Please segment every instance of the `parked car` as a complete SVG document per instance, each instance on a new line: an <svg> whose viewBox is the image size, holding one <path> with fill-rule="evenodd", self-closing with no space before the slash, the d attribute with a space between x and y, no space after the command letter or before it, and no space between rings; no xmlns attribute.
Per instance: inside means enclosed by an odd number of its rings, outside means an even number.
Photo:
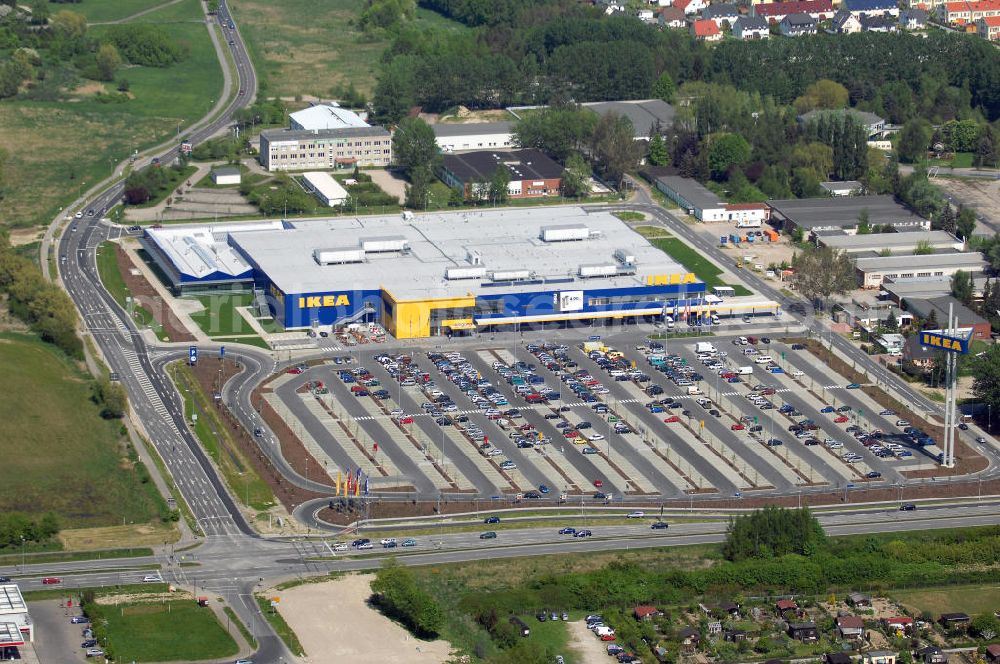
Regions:
<svg viewBox="0 0 1000 664"><path fill-rule="evenodd" d="M77 615L71 617L70 624L85 624L89 623L89 618L84 615Z"/></svg>
<svg viewBox="0 0 1000 664"><path fill-rule="evenodd" d="M916 505L912 503L904 503L899 506L899 511L913 511L916 509Z"/></svg>

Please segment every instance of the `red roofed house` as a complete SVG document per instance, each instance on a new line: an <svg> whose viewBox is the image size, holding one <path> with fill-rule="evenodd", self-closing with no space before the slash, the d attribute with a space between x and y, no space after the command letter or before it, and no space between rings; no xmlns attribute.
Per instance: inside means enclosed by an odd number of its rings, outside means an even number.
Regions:
<svg viewBox="0 0 1000 664"><path fill-rule="evenodd" d="M635 606L634 615L637 620L642 620L647 621L651 618L662 614L654 606L646 605Z"/></svg>
<svg viewBox="0 0 1000 664"><path fill-rule="evenodd" d="M657 15L659 25L663 27L674 28L684 28L686 25L685 15L682 9L675 6L669 6L660 8Z"/></svg>
<svg viewBox="0 0 1000 664"><path fill-rule="evenodd" d="M906 616L899 617L893 617L884 619L884 622L888 631L892 632L893 631L901 633L904 635L908 633L912 628L914 622L912 617Z"/></svg>
<svg viewBox="0 0 1000 664"><path fill-rule="evenodd" d="M707 7L708 3L704 0L674 0L673 6L682 10L686 15L699 14Z"/></svg>
<svg viewBox="0 0 1000 664"><path fill-rule="evenodd" d="M993 41L1000 39L1000 16L988 16L976 20L976 30L979 35L985 39Z"/></svg>
<svg viewBox="0 0 1000 664"><path fill-rule="evenodd" d="M803 13L809 15L817 21L829 20L834 14L831 0L792 0L784 2L773 2L755 5L751 9L751 16L761 16L772 23L780 23L787 15Z"/></svg>
<svg viewBox="0 0 1000 664"><path fill-rule="evenodd" d="M956 2L946 2L938 6L938 14L941 21L946 23L963 25L976 23L979 19L994 16L1000 16L1000 0L982 0L964 1Z"/></svg>
<svg viewBox="0 0 1000 664"><path fill-rule="evenodd" d="M797 610L798 608L797 604L794 600L788 599L783 599L777 601L775 606L778 613L782 613L787 610Z"/></svg>
<svg viewBox="0 0 1000 664"><path fill-rule="evenodd" d="M691 33L698 40L710 42L718 41L722 39L722 34L717 25L713 20L707 19L698 19L693 22L691 26Z"/></svg>
<svg viewBox="0 0 1000 664"><path fill-rule="evenodd" d="M862 638L864 631L864 622L862 618L855 616L840 616L836 618L837 629L843 639L858 639Z"/></svg>

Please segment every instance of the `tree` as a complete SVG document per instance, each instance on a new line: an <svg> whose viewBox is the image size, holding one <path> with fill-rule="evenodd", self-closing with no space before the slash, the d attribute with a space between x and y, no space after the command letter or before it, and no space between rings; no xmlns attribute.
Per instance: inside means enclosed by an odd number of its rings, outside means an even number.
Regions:
<svg viewBox="0 0 1000 664"><path fill-rule="evenodd" d="M812 110L823 109L839 109L847 107L849 102L849 91L841 84L828 79L822 79L814 82L807 87L805 93L794 101L795 110L801 114Z"/></svg>
<svg viewBox="0 0 1000 664"><path fill-rule="evenodd" d="M531 147L539 149L556 159L565 163L571 154L582 152L592 140L597 119L593 112L578 106L566 106L549 108L537 113L528 114L518 121L513 130L514 141L520 147L527 148Z"/></svg>
<svg viewBox="0 0 1000 664"><path fill-rule="evenodd" d="M591 167L581 155L577 154L573 154L566 162L566 168L562 177L562 181L563 195L570 197L579 197L586 196L590 190Z"/></svg>
<svg viewBox="0 0 1000 664"><path fill-rule="evenodd" d="M946 203L942 208L940 213L936 218L932 220L932 227L937 230L943 230L950 233L955 234L957 227L957 221L952 207Z"/></svg>
<svg viewBox="0 0 1000 664"><path fill-rule="evenodd" d="M857 234L861 235L870 234L872 230L870 222L870 217L868 208L863 208L859 214L858 221Z"/></svg>
<svg viewBox="0 0 1000 664"><path fill-rule="evenodd" d="M31 15L31 23L38 25L44 25L48 20L50 16L49 4L48 0L31 0L29 4Z"/></svg>
<svg viewBox="0 0 1000 664"><path fill-rule="evenodd" d="M975 229L977 222L975 210L963 206L959 208L959 212L956 224L956 232L959 238L963 240L968 241Z"/></svg>
<svg viewBox="0 0 1000 664"><path fill-rule="evenodd" d="M495 171L489 183L488 190L488 199L495 204L500 204L505 203L508 199L509 192L508 188L511 180L511 175L509 170L506 165L500 164Z"/></svg>
<svg viewBox="0 0 1000 664"><path fill-rule="evenodd" d="M409 175L410 183L406 188L405 193L405 202L407 206L420 209L426 209L429 204L429 197L430 187L435 178L432 171L427 165L418 165L411 170ZM477 191L474 184L472 187L473 198L480 197L483 192Z"/></svg>
<svg viewBox="0 0 1000 664"><path fill-rule="evenodd" d="M393 152L397 163L401 166L408 177L412 177L414 169L425 166L433 171L440 156L433 129L423 120L415 117L407 117L400 122L393 136Z"/></svg>
<svg viewBox="0 0 1000 664"><path fill-rule="evenodd" d="M999 160L997 141L995 133L991 125L988 124L983 127L976 144L974 158L974 166L979 167L996 168Z"/></svg>
<svg viewBox="0 0 1000 664"><path fill-rule="evenodd" d="M416 103L416 83L417 77L416 64L411 58L396 58L381 68L373 94L373 115L375 120L384 124L394 124L400 121Z"/></svg>
<svg viewBox="0 0 1000 664"><path fill-rule="evenodd" d="M829 247L808 249L793 256L792 264L796 286L806 297L822 306L832 294L841 294L855 287L856 279L853 264L845 252L837 251Z"/></svg>
<svg viewBox="0 0 1000 664"><path fill-rule="evenodd" d="M960 270L954 273L950 282L952 296L953 296L964 304L968 305L972 302L974 291L974 285L971 273Z"/></svg>
<svg viewBox="0 0 1000 664"><path fill-rule="evenodd" d="M115 72L122 62L121 58L116 47L112 44L106 43L102 43L98 48L96 55L96 62L99 81L109 81L113 80Z"/></svg>
<svg viewBox="0 0 1000 664"><path fill-rule="evenodd" d="M1000 632L1000 621L991 612L984 612L978 616L971 622L970 627L973 633L983 640L990 641L994 639Z"/></svg>
<svg viewBox="0 0 1000 664"><path fill-rule="evenodd" d="M663 136L659 134L655 134L650 140L649 149L649 159L650 163L656 166L661 166L669 164L670 159Z"/></svg>
<svg viewBox="0 0 1000 664"><path fill-rule="evenodd" d="M898 319L894 313L890 311L883 322L883 327L886 331L891 332L897 332L899 329Z"/></svg>
<svg viewBox="0 0 1000 664"><path fill-rule="evenodd" d="M87 21L85 17L78 13L67 10L61 10L52 15L50 21L50 25L53 31L58 35L70 41L80 40L85 36L87 29Z"/></svg>
<svg viewBox="0 0 1000 664"><path fill-rule="evenodd" d="M668 72L663 72L657 79L654 84L652 90L652 96L657 99L670 103L672 101L676 88L673 80Z"/></svg>
<svg viewBox="0 0 1000 664"><path fill-rule="evenodd" d="M972 364L973 382L972 391L975 398L982 402L990 405L993 411L1000 412L1000 345L990 345L986 351L975 359Z"/></svg>
<svg viewBox="0 0 1000 664"><path fill-rule="evenodd" d="M708 164L714 177L720 178L727 172L730 167L741 165L750 160L751 147L741 134L725 133L713 135L711 138L708 153Z"/></svg>
<svg viewBox="0 0 1000 664"><path fill-rule="evenodd" d="M639 158L639 148L634 138L634 127L628 117L612 112L600 117L594 128L591 149L598 169L604 178L620 188L625 174L636 166Z"/></svg>
<svg viewBox="0 0 1000 664"><path fill-rule="evenodd" d="M788 554L811 555L819 552L826 539L821 526L807 507L800 509L788 509L772 506L730 519L721 553L728 560L735 562L750 559L780 557Z"/></svg>
<svg viewBox="0 0 1000 664"><path fill-rule="evenodd" d="M937 318L936 311L932 309L926 320L924 322L921 329L930 329L932 330L941 328Z"/></svg>
<svg viewBox="0 0 1000 664"><path fill-rule="evenodd" d="M93 396L96 403L101 406L101 416L107 419L116 419L121 418L125 415L127 408L127 397L125 391L120 384L113 383L106 378L102 377L95 383Z"/></svg>
<svg viewBox="0 0 1000 664"><path fill-rule="evenodd" d="M922 118L908 120L903 126L897 147L897 153L901 162L906 163L917 163L924 158L932 136L930 124Z"/></svg>
<svg viewBox="0 0 1000 664"><path fill-rule="evenodd" d="M375 578L371 583L371 587L376 605L390 616L399 620L416 635L423 638L436 636L443 622L443 612L433 597L418 586L410 570L402 566L394 559L388 559L378 571Z"/></svg>
<svg viewBox="0 0 1000 664"><path fill-rule="evenodd" d="M946 148L956 152L971 152L975 150L981 132L979 123L974 120L950 120L940 127L939 133Z"/></svg>
<svg viewBox="0 0 1000 664"><path fill-rule="evenodd" d="M366 0L365 5L358 20L359 27L365 32L376 32L380 30L387 30L399 27L404 21L408 21L414 18L416 10L415 0Z"/></svg>

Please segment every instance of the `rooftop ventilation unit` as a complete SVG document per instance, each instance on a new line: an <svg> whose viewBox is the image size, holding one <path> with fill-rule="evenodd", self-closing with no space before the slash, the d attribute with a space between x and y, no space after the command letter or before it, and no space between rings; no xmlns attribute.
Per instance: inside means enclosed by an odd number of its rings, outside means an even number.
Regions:
<svg viewBox="0 0 1000 664"><path fill-rule="evenodd" d="M447 268L445 272L446 279L451 280L474 279L480 279L486 277L487 271L485 267L480 266L478 267L457 267Z"/></svg>
<svg viewBox="0 0 1000 664"><path fill-rule="evenodd" d="M613 256L622 264L631 266L636 263L636 255L626 249L616 249Z"/></svg>
<svg viewBox="0 0 1000 664"><path fill-rule="evenodd" d="M580 224L567 225L543 226L540 230L540 239L545 242L577 241L584 240L594 236L587 226Z"/></svg>
<svg viewBox="0 0 1000 664"><path fill-rule="evenodd" d="M616 276L619 272L619 265L609 263L605 264L579 265L578 275L583 278L605 277Z"/></svg>
<svg viewBox="0 0 1000 664"><path fill-rule="evenodd" d="M404 236L386 236L361 238L359 244L362 250L367 253L400 252L404 252L408 246L408 241Z"/></svg>
<svg viewBox="0 0 1000 664"><path fill-rule="evenodd" d="M314 260L320 265L344 264L349 263L360 263L365 261L365 250L360 248L334 248L332 249L316 249L313 253Z"/></svg>
<svg viewBox="0 0 1000 664"><path fill-rule="evenodd" d="M531 278L532 274L530 270L497 270L488 273L490 280L495 282L506 281L513 281L526 280Z"/></svg>

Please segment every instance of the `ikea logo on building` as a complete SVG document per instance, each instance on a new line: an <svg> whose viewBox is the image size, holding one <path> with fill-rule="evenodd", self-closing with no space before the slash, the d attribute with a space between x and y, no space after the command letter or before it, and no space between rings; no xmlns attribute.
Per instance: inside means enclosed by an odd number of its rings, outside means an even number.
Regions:
<svg viewBox="0 0 1000 664"><path fill-rule="evenodd" d="M676 273L678 274L648 275L646 278L646 286L652 286L687 284L696 283L697 279L694 273Z"/></svg>
<svg viewBox="0 0 1000 664"><path fill-rule="evenodd" d="M284 303L284 293L274 285L272 283L270 286L270 293L280 305Z"/></svg>
<svg viewBox="0 0 1000 664"><path fill-rule="evenodd" d="M925 331L921 333L921 345L933 348L938 348L952 352L961 353L968 353L968 341L965 339L947 336L937 332L931 332Z"/></svg>
<svg viewBox="0 0 1000 664"><path fill-rule="evenodd" d="M298 298L298 308L315 308L341 306L350 306L350 300L347 294L340 294L338 295L309 296Z"/></svg>

